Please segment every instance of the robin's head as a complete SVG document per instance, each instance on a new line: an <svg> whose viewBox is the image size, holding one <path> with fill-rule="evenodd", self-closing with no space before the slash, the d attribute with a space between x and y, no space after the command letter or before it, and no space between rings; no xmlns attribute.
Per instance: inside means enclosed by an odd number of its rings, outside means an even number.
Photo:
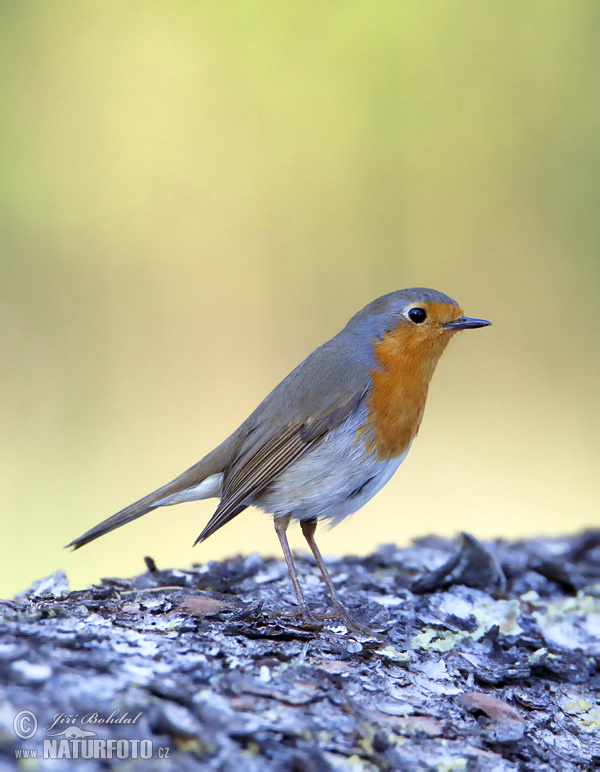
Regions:
<svg viewBox="0 0 600 772"><path fill-rule="evenodd" d="M363 344L367 343L378 359L385 353L431 359L434 366L449 341L457 331L487 326L491 323L485 320L465 316L457 302L442 292L426 288L409 288L390 293L374 300L357 313L348 323L346 330L357 342L359 338Z"/></svg>
<svg viewBox="0 0 600 772"><path fill-rule="evenodd" d="M453 299L438 291L422 288L411 288L388 294L377 299L358 312L349 322L345 331L357 357L369 369L371 376L368 424L372 432L372 445L383 458L397 457L406 451L417 432L421 422L430 381L438 361L449 341L457 331L490 325L489 321L464 316L462 309Z"/></svg>

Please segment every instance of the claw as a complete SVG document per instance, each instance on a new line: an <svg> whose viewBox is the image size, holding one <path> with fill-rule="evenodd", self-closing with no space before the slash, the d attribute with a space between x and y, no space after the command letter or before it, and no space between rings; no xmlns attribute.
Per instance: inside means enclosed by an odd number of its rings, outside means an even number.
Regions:
<svg viewBox="0 0 600 772"><path fill-rule="evenodd" d="M338 620L349 629L377 639L388 644L390 643L386 636L355 620L345 608L340 605L336 605L332 611L313 615L318 621L325 620Z"/></svg>
<svg viewBox="0 0 600 772"><path fill-rule="evenodd" d="M375 631L354 619L344 607L340 605L336 605L331 611L314 613L306 606L284 611L281 610L277 612L279 616L287 618L299 618L303 620L307 628L317 631L323 630L324 623L330 620L335 620L339 621L351 631L357 632L377 639L385 643L386 645L390 643L389 639L381 633Z"/></svg>
<svg viewBox="0 0 600 772"><path fill-rule="evenodd" d="M307 606L303 606L291 610L285 611L280 610L277 612L279 616L289 618L301 618L309 629L320 630L323 628L323 624L310 610Z"/></svg>

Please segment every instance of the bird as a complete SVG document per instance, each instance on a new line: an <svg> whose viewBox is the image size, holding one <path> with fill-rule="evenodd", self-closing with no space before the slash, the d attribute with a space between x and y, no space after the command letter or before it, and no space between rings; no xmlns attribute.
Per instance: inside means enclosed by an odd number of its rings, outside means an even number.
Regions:
<svg viewBox="0 0 600 772"><path fill-rule="evenodd" d="M156 509L185 502L211 498L220 498L217 508L193 545L203 541L252 505L271 515L296 595L297 607L288 613L301 615L307 624L317 627L327 619L339 619L362 632L371 631L351 617L334 586L314 537L318 522L334 525L363 507L392 477L408 453L420 428L433 372L449 341L458 331L490 326L489 320L465 316L458 303L442 292L421 287L397 290L377 298L356 313L339 333L321 345L284 378L227 439L179 476L100 523L66 546L76 549ZM286 534L291 521L298 521L330 594L333 606L330 612L318 615L307 606Z"/></svg>

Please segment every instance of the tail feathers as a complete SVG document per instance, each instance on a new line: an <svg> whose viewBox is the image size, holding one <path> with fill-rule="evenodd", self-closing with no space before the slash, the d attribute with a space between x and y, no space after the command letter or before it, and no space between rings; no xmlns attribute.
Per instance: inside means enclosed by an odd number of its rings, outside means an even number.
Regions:
<svg viewBox="0 0 600 772"><path fill-rule="evenodd" d="M77 549L83 546L113 530L142 516L153 510L162 506L161 500L165 497L167 486L152 493L123 509L95 526L78 538L65 546Z"/></svg>
<svg viewBox="0 0 600 772"><path fill-rule="evenodd" d="M193 500L215 497L221 495L221 483L224 469L228 467L247 431L245 422L220 445L197 463L184 472L177 478L118 512L89 530L66 546L77 549L103 535L160 507Z"/></svg>
<svg viewBox="0 0 600 772"><path fill-rule="evenodd" d="M193 470L187 470L184 474L153 492L121 510L92 528L66 546L77 549L115 529L140 517L155 509L183 502L220 496L222 474L213 474L198 482L198 475L189 474Z"/></svg>

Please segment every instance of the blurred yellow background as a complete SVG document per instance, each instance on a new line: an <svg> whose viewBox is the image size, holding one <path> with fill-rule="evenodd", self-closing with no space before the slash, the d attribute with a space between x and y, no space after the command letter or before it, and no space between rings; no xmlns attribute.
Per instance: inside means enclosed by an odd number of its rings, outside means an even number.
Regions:
<svg viewBox="0 0 600 772"><path fill-rule="evenodd" d="M599 46L600 6L597 2L253 2L31 2L3 4L0 40L2 66L0 216L2 273L0 305L2 359L0 461L2 488L1 595L12 593L62 566L76 587L108 575L129 575L143 570L143 555L153 555L159 567L180 566L241 552L280 553L269 517L250 509L204 544L190 547L217 504L209 500L155 512L71 555L61 547L89 527L183 471L229 434L283 376L363 305L384 292L415 285L431 286L456 297L467 313L492 319L493 328L458 335L438 367L420 435L396 477L362 512L320 537L324 554L363 552L431 532L449 535L464 529L483 537L569 532L597 523L600 456L599 248L600 156Z"/></svg>

